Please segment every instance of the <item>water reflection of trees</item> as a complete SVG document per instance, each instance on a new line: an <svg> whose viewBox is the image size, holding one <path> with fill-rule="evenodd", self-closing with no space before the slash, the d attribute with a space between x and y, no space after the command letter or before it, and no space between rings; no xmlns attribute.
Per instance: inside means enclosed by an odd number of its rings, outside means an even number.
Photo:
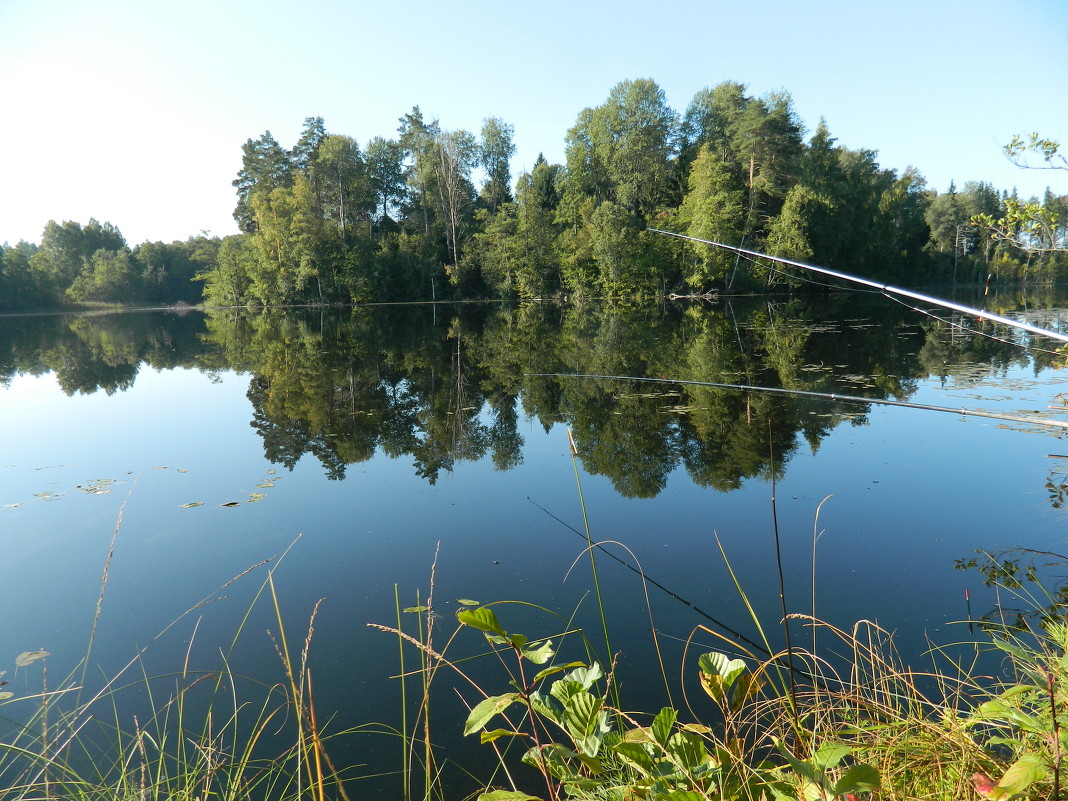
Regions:
<svg viewBox="0 0 1068 801"><path fill-rule="evenodd" d="M16 374L41 376L53 372L62 391L68 395L93 393L102 390L109 395L131 388L142 364L164 369L195 364L207 369L210 365L204 345L196 336L205 329L203 317L194 313L143 313L69 316L61 315L34 317L24 316L0 317L0 383L6 384Z"/></svg>
<svg viewBox="0 0 1068 801"><path fill-rule="evenodd" d="M133 384L141 365L248 372L254 426L269 460L291 469L307 454L319 461L330 478L343 479L348 466L380 454L412 460L414 471L432 483L459 463L489 457L496 468L507 470L522 462L521 414L547 428L562 422L572 428L586 470L608 477L622 494L636 498L656 495L680 465L697 484L727 491L751 478L768 476L772 465L781 473L802 440L814 449L840 423L863 424L868 408L856 404L686 385L646 384L603 378L561 378L547 373L651 377L752 385L907 400L920 377L952 375L958 364L994 375L1028 359L1018 347L923 318L884 300L854 294L781 299L732 299L714 305L625 308L566 308L553 305L374 308L340 312L306 311L252 315L227 310L206 315L140 314L0 320L0 381L17 374L54 372L65 393L122 390Z"/></svg>

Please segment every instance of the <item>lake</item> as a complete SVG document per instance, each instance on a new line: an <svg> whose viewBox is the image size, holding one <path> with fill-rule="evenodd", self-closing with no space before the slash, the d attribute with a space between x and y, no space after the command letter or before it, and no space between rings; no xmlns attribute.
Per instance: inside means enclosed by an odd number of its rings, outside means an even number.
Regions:
<svg viewBox="0 0 1068 801"><path fill-rule="evenodd" d="M1 644L10 655L7 712L17 719L42 680L40 670L13 670L16 653L46 649L49 683L74 672L87 651L106 565L107 578L91 655L91 676L111 676L147 646L130 680L178 671L219 671L225 655L234 673L271 683L284 679L274 642L280 634L269 598L256 602L268 565L226 582L271 557L288 639L298 652L319 599L310 652L318 711L334 730L372 722L400 725L397 639L366 624L396 624L398 608L425 603L433 579L433 610L442 641L452 630L459 601L524 601L574 621L604 650L584 532L583 504L597 551L598 574L626 705L652 711L667 701L649 630L655 627L671 681L679 675L684 643L699 625L759 640L723 555L777 646L781 614L771 484L789 607L843 626L868 618L893 631L903 656L918 661L929 644L970 642L966 589L975 618L993 611L997 599L976 571L956 569L956 561L1011 547L1065 553L1068 446L1059 427L824 398L558 374L648 377L775 387L1063 421L1068 379L1051 342L983 321L926 315L877 294L844 293L775 299L744 298L638 307L448 304L270 313L159 311L0 318L0 576L8 599ZM1043 295L1004 294L955 299L1061 331L1068 330L1068 305ZM334 758L365 775L395 770L399 747L390 737L359 733L331 748ZM458 731L465 713L454 693L440 692L434 724L445 758L480 766L484 748ZM532 637L559 633L566 624L532 607L505 607L501 621ZM127 726L147 701L137 686L113 705ZM361 794L396 797L399 778L367 779ZM474 669L491 693L506 691L506 678L490 664ZM485 650L470 630L458 650ZM723 644L700 630L695 640L708 650ZM446 781L469 790L459 773L447 767ZM651 579L648 609L637 565ZM566 430L576 441L579 488Z"/></svg>

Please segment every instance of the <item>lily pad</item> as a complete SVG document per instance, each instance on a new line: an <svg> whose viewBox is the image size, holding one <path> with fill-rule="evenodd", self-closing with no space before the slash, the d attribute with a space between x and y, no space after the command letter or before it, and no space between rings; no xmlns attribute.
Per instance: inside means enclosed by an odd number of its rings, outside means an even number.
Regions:
<svg viewBox="0 0 1068 801"><path fill-rule="evenodd" d="M272 488L276 486L275 482L269 481L265 481L256 485L256 486L260 488Z"/></svg>
<svg viewBox="0 0 1068 801"><path fill-rule="evenodd" d="M236 507L241 505L240 502L228 502L221 504L221 505L228 508L232 507Z"/></svg>
<svg viewBox="0 0 1068 801"><path fill-rule="evenodd" d="M61 492L59 494L49 491L43 491L45 492L34 493L34 496L42 500L49 501L59 500L62 496Z"/></svg>
<svg viewBox="0 0 1068 801"><path fill-rule="evenodd" d="M250 493L249 495L248 502L251 503L257 502L263 500L267 495L263 493Z"/></svg>
<svg viewBox="0 0 1068 801"><path fill-rule="evenodd" d="M33 651L26 651L19 654L15 660L16 667L24 667L33 663L50 655L50 652L42 650L35 650Z"/></svg>
<svg viewBox="0 0 1068 801"><path fill-rule="evenodd" d="M202 506L204 505L204 502L191 502L189 503L183 504L178 508L192 508Z"/></svg>
<svg viewBox="0 0 1068 801"><path fill-rule="evenodd" d="M0 691L0 701L8 699L14 697L15 693L8 691Z"/></svg>
<svg viewBox="0 0 1068 801"><path fill-rule="evenodd" d="M106 479L97 479L85 484L77 485L77 489L83 493L99 495L106 494L110 492L116 479L104 478Z"/></svg>

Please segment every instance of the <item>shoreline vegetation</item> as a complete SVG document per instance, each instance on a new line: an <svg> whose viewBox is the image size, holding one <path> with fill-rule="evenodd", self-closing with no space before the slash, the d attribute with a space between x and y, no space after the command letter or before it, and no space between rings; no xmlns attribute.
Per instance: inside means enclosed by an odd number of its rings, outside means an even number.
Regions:
<svg viewBox="0 0 1068 801"><path fill-rule="evenodd" d="M0 741L0 798L123 801L130 799L345 799L367 796L449 801L550 801L615 798L660 801L924 799L1060 799L1064 777L1064 712L1068 697L1068 628L1063 615L1064 587L1042 588L1036 559L1064 563L1056 554L981 554L956 566L979 571L1000 595L996 609L966 624L986 639L931 647L929 669L916 670L898 658L891 634L869 620L845 630L821 622L810 614L790 612L780 621L757 620L745 588L734 581L759 634L756 642L699 624L687 640L680 666L659 664L667 704L658 710L631 710L615 677L607 611L601 606L595 552L605 547L585 532L592 590L602 621L584 630L577 609L563 614L519 600L484 603L462 598L451 622L436 614L433 564L427 593L405 608L397 594L395 622L367 624L397 639L399 726L373 721L341 731L332 730L330 710L316 709L313 681L315 624L323 599L310 611L303 631L287 635L275 575L299 537L283 552L246 569L173 620L114 675L93 680L92 658L122 514L121 509L105 561L85 657L57 686L49 676L47 650L25 651L15 659L17 681L0 693L6 730ZM166 676L148 676L143 659L162 637L205 612L226 588L264 574L227 648L224 643L215 669L193 668L188 657ZM259 605L267 606L278 678L248 677L229 657ZM466 767L464 753L442 752L436 741L443 726L462 727L465 744L496 754ZM372 762L339 763L331 753L354 754L352 738L386 741ZM440 710L443 683L468 706L466 722ZM1001 672L992 676L979 670L983 650L1001 656ZM505 627L513 619L546 629L528 636ZM777 626L790 644L790 629L807 644L778 646ZM660 652L650 608L651 647ZM132 713L124 698L128 692L140 697ZM580 500L582 493L576 451L572 449Z"/></svg>
<svg viewBox="0 0 1068 801"><path fill-rule="evenodd" d="M757 645L701 625L690 634L681 665L660 665L667 705L632 711L615 679L610 612L601 602L593 534L584 531L599 619L584 629L578 617L521 599L482 603L465 598L449 627L434 609L434 581L389 623L369 622L396 640L399 727L372 721L349 731L331 731L329 710L316 709L313 685L315 604L301 633L287 636L274 578L285 553L250 567L221 588L265 574L251 604L269 608L279 679L245 678L229 657L251 614L250 606L214 670L192 670L188 656L166 676L148 676L142 648L118 673L96 680L94 649L122 510L106 557L84 659L57 683L43 647L15 658L16 683L0 688L0 801L172 799L315 799L360 797L362 782L387 774L394 798L499 801L610 799L649 801L1062 798L1068 739L1068 637L1063 586L1042 587L1049 565L1020 567L1029 558L1064 562L1056 555L984 554L957 567L979 570L1001 598L993 614L974 621L1003 663L996 677L983 671L977 645L932 648L930 668L920 671L899 661L890 634L867 620L842 630L787 607L780 559L781 621L750 620L760 636ZM785 91L754 98L733 81L700 92L682 115L666 106L660 87L646 79L618 83L601 106L581 111L567 138L567 164L538 162L511 187L512 126L487 117L480 134L446 129L415 107L401 118L396 138L359 143L310 116L298 143L286 150L268 132L245 143L236 187L238 235L130 246L112 223L48 222L39 245L22 242L0 251L0 313L75 305L108 314L137 305L183 314L198 307L305 309L397 302L620 301L819 289L796 273L650 234L650 224L904 284L1056 283L1068 277L1064 225L1001 239L983 228L1012 217L1023 201L1006 191L972 181L940 195L914 170L883 169L874 151L840 148L822 119L808 140ZM195 357L205 365L216 352L260 370L249 396L270 412L269 378L283 378L290 361L266 373L264 341L237 331L256 322L220 314ZM437 740L448 724L496 755L488 775L466 774L464 792L450 775L465 755L437 756ZM748 468L774 478L800 428L769 427L751 438L761 461ZM789 367L809 334L775 327L771 311L744 335L780 345L775 369ZM333 761L355 735L386 738L397 761L364 765ZM500 394L495 461L515 459L515 385ZM121 386L137 373L131 362L99 360L104 368L70 388ZM459 372L461 349L481 341L456 321L440 351ZM470 712L453 723L432 707L455 682ZM87 324L68 341L104 354L121 346ZM293 319L289 346L313 353L321 333ZM1048 193L1034 204L1050 219L1068 220L1068 198ZM334 477L363 451L315 450ZM659 491L660 472L636 483L615 464L633 497ZM772 413L747 404L729 411L739 430ZM212 603L214 591L160 632L152 643ZM153 346L173 365L188 357L162 337ZM744 472L708 473L708 485L731 485ZM450 464L445 450L429 455L427 477ZM358 356L381 382L381 353ZM129 715L124 692L140 695L142 714ZM589 414L606 414L604 399L589 395ZM570 448L582 504L578 458L586 443ZM521 344L537 340L536 313ZM263 416L264 436L283 427ZM715 321L698 321L694 334L705 335ZM750 588L734 586L748 609ZM591 474L598 454L582 454Z"/></svg>
<svg viewBox="0 0 1068 801"><path fill-rule="evenodd" d="M901 171L879 165L876 151L838 146L824 119L808 132L785 90L754 98L732 80L699 91L682 114L666 105L663 91L649 78L614 85L603 104L582 110L566 136L566 164L550 164L540 157L531 170L512 182L513 126L498 117L487 117L477 135L426 119L417 105L401 117L394 138L377 136L362 145L344 134L329 132L322 117L308 117L299 140L287 150L268 132L243 144L234 216L241 233L221 238L202 233L183 242L145 242L131 248L112 222L48 222L40 243L4 244L0 256L0 312L95 304L265 306L449 300L562 298L645 299L730 292L776 292L812 284L796 273L689 243L668 241L645 230L655 227L906 285L997 282L1056 283L1068 278L1068 196L1020 199L1014 191L973 180L939 193L911 166ZM1060 169L1058 144L1035 137L1006 144L1005 153L1015 160L1032 150Z"/></svg>

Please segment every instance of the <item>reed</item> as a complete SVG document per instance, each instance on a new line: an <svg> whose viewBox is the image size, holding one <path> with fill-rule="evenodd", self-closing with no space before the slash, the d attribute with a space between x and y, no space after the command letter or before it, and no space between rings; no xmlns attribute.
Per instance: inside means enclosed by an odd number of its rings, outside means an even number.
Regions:
<svg viewBox="0 0 1068 801"><path fill-rule="evenodd" d="M50 683L47 651L24 652L16 661L16 668L27 681L38 681L41 690L24 695L5 691L0 702L6 731L0 742L0 800L13 801L72 799L99 801L194 799L225 801L348 798L343 781L346 773L335 768L326 749L329 740L350 732L325 732L315 707L309 656L318 606L312 611L297 658L286 633L275 587L275 571L286 553L246 569L170 622L118 671L95 682L90 662L106 597L109 571L122 521L121 509L108 549L85 654L69 675ZM204 609L230 585L267 571L214 670L194 670L191 656ZM270 684L245 678L233 668L231 656L261 598L270 597L277 630L273 637L285 680ZM181 666L171 675L150 675L145 658L149 650L180 623L192 619L192 630ZM136 697L138 713L126 713L129 697Z"/></svg>
<svg viewBox="0 0 1068 801"><path fill-rule="evenodd" d="M497 767L471 796L483 801L642 799L653 801L889 799L1061 799L1068 742L1068 627L1063 615L1068 592L1042 590L1038 571L992 556L986 575L1005 603L1027 605L1034 614L986 617L988 640L930 649L930 667L920 671L901 660L891 633L869 620L844 629L816 619L813 595L811 615L787 610L784 573L780 562L779 591L786 648L778 650L721 545L720 554L758 635L753 641L721 626L697 625L686 640L682 657L681 706L636 711L625 707L610 654L600 658L577 621L577 609L567 618L516 600L479 604L463 600L444 648L385 626L421 654L426 683L442 667L459 677L468 711L463 733L494 749ZM517 633L508 621L520 607L545 612L548 633ZM1001 655L1007 667L1000 677L985 676L979 669L984 649ZM610 552L593 537L582 501L584 552ZM800 648L789 634L791 624L809 630L811 650ZM599 623L607 645L611 611L599 601ZM820 529L818 507L812 533L813 576ZM433 797L450 798L445 783L436 783ZM646 589L645 571L633 567ZM423 705L431 698L424 682ZM680 595L664 590L689 608Z"/></svg>
<svg viewBox="0 0 1068 801"><path fill-rule="evenodd" d="M0 700L11 731L0 740L0 801L315 800L358 798L366 774L332 760L329 747L337 738L365 734L398 738L399 765L371 765L371 775L397 774L402 785L395 797L448 801L477 797L483 801L630 799L681 801L880 799L1061 799L1068 742L1068 628L1063 589L1044 589L1041 570L989 553L974 564L998 590L999 608L979 623L1007 669L997 678L979 672L980 646L931 648L929 668L919 672L899 658L890 632L867 620L843 629L789 610L774 624L810 629L811 651L790 642L780 651L721 545L720 553L758 636L752 641L703 623L689 632L681 658L680 703L652 710L627 708L608 642L610 608L600 600L592 639L582 627L579 607L566 615L520 600L477 603L463 598L450 628L434 613L436 552L428 590L405 609L395 588L396 625L374 625L394 636L398 645L401 729L374 724L336 732L315 704L312 653L319 602L297 635L287 633L276 573L288 552L250 567L221 587L262 577L214 671L192 668L200 617L218 590L176 618L116 673L95 683L84 662L58 681L49 678L47 652L25 652L17 661L19 676L38 683L40 691ZM440 757L433 740L448 715L431 714L442 684L468 706L463 733L494 750L491 770L465 773L475 792L458 792L445 771L463 756ZM268 684L243 677L232 662L236 647L260 604L268 603L281 679ZM183 620L191 621L190 643L174 673L151 675L146 650ZM121 520L121 511L107 554L85 659L92 655ZM596 540L587 521L577 561L616 544ZM542 632L519 633L511 621L533 615ZM127 692L140 695L137 715L124 712ZM649 609L661 678L669 685ZM638 566L646 607L648 580ZM818 536L818 510L813 532L813 560Z"/></svg>
<svg viewBox="0 0 1068 801"><path fill-rule="evenodd" d="M512 630L507 621L518 602L498 602L460 610L447 649L466 648L462 656L428 653L438 664L462 677L470 692L464 732L496 750L501 775L484 780L477 797L486 801L635 798L663 801L711 799L961 799L1060 798L1064 752L1061 721L1068 696L1068 624L1046 621L1044 632L998 634L991 644L1011 660L1011 678L1001 681L981 676L974 660L962 663L949 649L932 651L932 668L920 672L901 661L890 633L868 620L844 630L803 614L789 615L795 625L820 631L823 655L793 647L794 685L789 685L786 650L764 658L709 627L697 626L686 645L683 688L700 687L699 695L684 692L682 707L635 711L613 703L606 667L568 648L568 639L585 639L570 621L550 636L529 637ZM470 665L492 659L504 672L497 680L487 680L485 670ZM711 636L723 649L709 650L699 642ZM449 797L443 784L435 797ZM426 648L413 637L407 643Z"/></svg>

